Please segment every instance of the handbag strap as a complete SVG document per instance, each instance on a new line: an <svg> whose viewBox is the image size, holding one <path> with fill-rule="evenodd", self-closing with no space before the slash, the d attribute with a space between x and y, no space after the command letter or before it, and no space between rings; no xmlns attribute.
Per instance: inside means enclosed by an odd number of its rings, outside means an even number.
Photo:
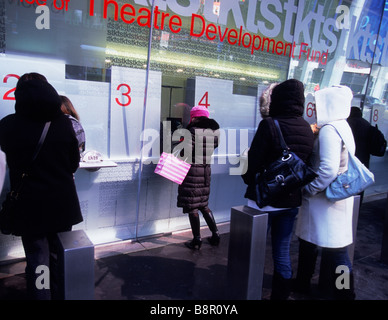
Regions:
<svg viewBox="0 0 388 320"><path fill-rule="evenodd" d="M345 139L343 137L338 129L334 124L330 123L331 124L327 124L325 125L329 125L333 127L334 128L341 139L346 147L349 153L349 155L350 153L352 157L354 155L352 154L351 154L349 149L348 146L350 144L347 144Z"/></svg>
<svg viewBox="0 0 388 320"><path fill-rule="evenodd" d="M51 124L51 122L46 122L42 133L37 146L34 153L32 158L32 162L34 162L34 161L38 155L44 142L48 132L49 128Z"/></svg>
<svg viewBox="0 0 388 320"><path fill-rule="evenodd" d="M288 152L290 149L287 145L282 134L278 120L274 119L273 119L275 126L275 127L277 130L280 141L281 146L283 149L283 151L288 153Z"/></svg>
<svg viewBox="0 0 388 320"><path fill-rule="evenodd" d="M349 164L352 160L352 162L356 161L353 159L356 158L355 154L351 153L349 149L347 144L346 143L345 138L344 140L340 132L335 125L330 123L331 124L325 124L332 126L336 131L339 136L344 144L348 152L348 162L347 166L349 166Z"/></svg>
<svg viewBox="0 0 388 320"><path fill-rule="evenodd" d="M24 179L28 174L32 167L33 162L34 162L38 155L41 149L47 135L51 122L46 122L43 130L37 145L33 154L29 169L22 174L22 179L21 179L19 184L15 190L10 192L12 193L17 197L21 190L23 185Z"/></svg>

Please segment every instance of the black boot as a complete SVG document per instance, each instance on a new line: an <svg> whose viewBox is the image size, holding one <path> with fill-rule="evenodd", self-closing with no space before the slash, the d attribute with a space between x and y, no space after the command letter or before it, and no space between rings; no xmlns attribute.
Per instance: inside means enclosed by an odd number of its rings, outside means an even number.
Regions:
<svg viewBox="0 0 388 320"><path fill-rule="evenodd" d="M292 279L287 279L283 278L280 274L275 271L272 280L272 290L270 299L273 300L287 300L291 292L291 289Z"/></svg>
<svg viewBox="0 0 388 320"><path fill-rule="evenodd" d="M208 242L213 246L218 246L220 242L220 237L219 235L217 226L213 215L209 208L204 210L201 210L201 211L206 222L209 228L212 233L212 235L209 239L208 237Z"/></svg>
<svg viewBox="0 0 388 320"><path fill-rule="evenodd" d="M189 213L189 219L194 239L185 243L186 247L187 247L193 250L198 249L198 250L201 248L202 242L200 234L200 221L199 217L198 212L194 212L196 213Z"/></svg>
<svg viewBox="0 0 388 320"><path fill-rule="evenodd" d="M202 241L201 238L194 237L193 240L189 241L185 243L186 247L188 247L190 249L194 250L198 249L198 250L200 249L202 245Z"/></svg>
<svg viewBox="0 0 388 320"><path fill-rule="evenodd" d="M318 254L318 250L317 246L301 239L299 239L299 243L298 264L297 272L294 289L295 292L303 294L309 294L311 291L311 280L314 273Z"/></svg>

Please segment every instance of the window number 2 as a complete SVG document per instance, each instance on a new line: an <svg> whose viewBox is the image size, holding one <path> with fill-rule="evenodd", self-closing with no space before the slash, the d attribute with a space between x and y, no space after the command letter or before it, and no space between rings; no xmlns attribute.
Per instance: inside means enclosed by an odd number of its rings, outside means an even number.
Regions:
<svg viewBox="0 0 388 320"><path fill-rule="evenodd" d="M123 106L121 107L126 107L130 105L131 103L131 99L130 95L131 91L131 87L127 84L119 84L117 88L117 89L119 92L122 87L126 88L124 92L121 92L122 96L127 100L126 102L118 100L120 99L118 98L115 99L118 105ZM122 100L124 100L123 98Z"/></svg>
<svg viewBox="0 0 388 320"><path fill-rule="evenodd" d="M15 98L12 94L16 89L16 87L7 91L3 96L3 100L15 100ZM13 78L20 79L20 76L19 76L15 74L9 74L5 76L3 80L3 83L7 83L9 78Z"/></svg>

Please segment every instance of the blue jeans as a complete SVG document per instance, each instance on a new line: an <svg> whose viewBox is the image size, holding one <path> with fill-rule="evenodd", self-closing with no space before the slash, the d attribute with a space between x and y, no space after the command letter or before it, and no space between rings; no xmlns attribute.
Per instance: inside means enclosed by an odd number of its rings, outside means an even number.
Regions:
<svg viewBox="0 0 388 320"><path fill-rule="evenodd" d="M293 232L293 228L296 217L298 213L298 208L291 208L291 209L269 212L268 215L268 232L271 228L272 252L275 272L279 273L284 279L290 279L292 276L292 269L290 255L290 244Z"/></svg>

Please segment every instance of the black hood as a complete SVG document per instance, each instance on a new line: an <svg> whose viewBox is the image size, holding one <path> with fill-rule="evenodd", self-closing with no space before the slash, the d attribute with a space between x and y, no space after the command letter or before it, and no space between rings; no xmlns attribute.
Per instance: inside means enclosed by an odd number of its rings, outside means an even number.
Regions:
<svg viewBox="0 0 388 320"><path fill-rule="evenodd" d="M351 111L349 117L350 118L362 118L362 114L363 116L361 109L358 107L353 106L352 108L351 106Z"/></svg>
<svg viewBox="0 0 388 320"><path fill-rule="evenodd" d="M303 83L295 79L291 79L283 82L276 86L273 90L271 96L271 101L269 109L269 116L273 117L282 116L303 116L305 99L304 94L304 87Z"/></svg>
<svg viewBox="0 0 388 320"><path fill-rule="evenodd" d="M62 113L61 110L61 100L56 90L47 82L40 80L29 80L18 84L15 93L16 100L15 109L16 114L20 115L29 119L47 121L52 120Z"/></svg>

